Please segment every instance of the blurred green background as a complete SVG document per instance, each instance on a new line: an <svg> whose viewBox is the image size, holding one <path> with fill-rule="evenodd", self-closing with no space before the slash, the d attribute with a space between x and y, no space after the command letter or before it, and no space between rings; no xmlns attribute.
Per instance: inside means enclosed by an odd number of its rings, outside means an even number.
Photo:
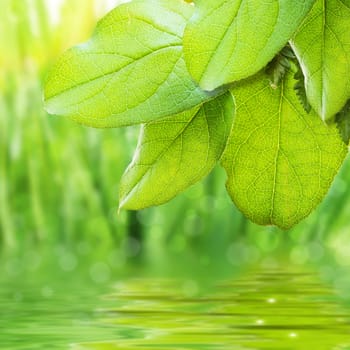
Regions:
<svg viewBox="0 0 350 350"><path fill-rule="evenodd" d="M5 349L67 349L67 343L90 339L91 344L71 345L74 350L91 349L100 350L135 349L129 339L146 339L149 330L168 336L149 348L168 348L161 341L165 342L173 349L184 349L170 345L179 342L199 343L210 333L210 341L236 344L240 340L257 349L281 349L285 344L284 329L288 330L288 339L296 338L295 328L306 329L305 337L295 349L309 349L327 326L344 316L345 305L350 305L350 185L350 161L346 162L323 203L304 221L289 231L284 232L273 227L261 227L251 223L235 208L225 191L225 174L219 167L207 178L165 205L137 212L118 212L118 183L124 170L131 159L137 140L138 128L99 130L83 127L63 118L47 115L43 108L42 89L46 74L57 58L65 49L88 38L99 18L121 1L93 0L0 0L0 309L0 346ZM196 297L200 290L197 279L233 277L242 270L256 269L254 273L243 274L243 280L226 282L205 300ZM339 320L338 326L328 330L325 350L344 341L348 323ZM238 303L241 316L233 322L244 332L233 336L228 330L219 340L216 336L228 326L227 316L232 312L231 299ZM256 329L269 321L276 325L266 327L263 337L276 338L275 346L251 344L251 336L256 338ZM151 279L128 282L112 297L98 298L110 292L114 282L142 275ZM112 326L97 327L93 322L97 316L87 311L103 305L109 310L98 317L108 321ZM175 277L180 274L186 275L181 283L158 281L157 276ZM287 296L289 301L271 314L271 304ZM94 343L97 339L108 340L116 337L125 339L124 346L106 342ZM264 319L256 319L256 312L265 300ZM311 316L307 312L314 316L318 328L306 328ZM204 322L201 314L219 310ZM118 306L124 310L121 318L109 317L116 314ZM156 306L161 311L154 317L147 316ZM189 346L184 348L212 349L217 347ZM186 338L183 323L191 336ZM205 292L210 294L210 287L204 287ZM296 325L286 325L291 319ZM333 310L342 304L339 312ZM201 313L193 315L193 309ZM336 293L336 298L327 296Z"/></svg>

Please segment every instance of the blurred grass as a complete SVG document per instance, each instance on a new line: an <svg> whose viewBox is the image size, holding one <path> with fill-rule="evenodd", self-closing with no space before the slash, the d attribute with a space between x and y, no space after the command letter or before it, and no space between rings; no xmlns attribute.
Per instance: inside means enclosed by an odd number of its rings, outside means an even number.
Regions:
<svg viewBox="0 0 350 350"><path fill-rule="evenodd" d="M176 254L188 249L198 254L209 251L212 256L225 255L235 263L248 259L253 260L271 252L289 250L296 261L311 260L317 255L317 247L326 244L343 256L347 256L350 251L344 251L344 242L350 242L349 222L350 204L350 190L346 183L350 177L350 164L346 163L326 199L310 217L289 232L282 232L274 228L259 227L246 220L232 204L224 189L225 175L219 167L206 179L166 205L134 213L123 212L117 215L118 182L131 156L136 143L138 128L115 130L95 130L82 127L66 119L46 115L42 103L42 83L49 67L64 49L87 38L93 29L97 17L104 13L111 2L96 0L72 0L62 1L62 6L53 11L49 9L55 1L44 0L1 0L0 5L1 20L0 25L0 233L1 246L21 251L39 245L62 245L73 249L83 242L96 252L103 252L114 247L126 249L130 256L139 253L141 241L144 250L152 254L166 250Z"/></svg>

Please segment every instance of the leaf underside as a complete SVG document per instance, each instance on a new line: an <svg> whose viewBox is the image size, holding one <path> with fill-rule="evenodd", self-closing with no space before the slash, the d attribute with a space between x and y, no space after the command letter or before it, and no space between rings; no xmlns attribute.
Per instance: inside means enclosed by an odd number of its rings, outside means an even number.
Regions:
<svg viewBox="0 0 350 350"><path fill-rule="evenodd" d="M182 39L184 28L193 11L193 6L182 1L161 0L135 1L117 7L99 22L94 34L89 41L73 48L64 54L52 70L46 83L45 92L46 108L50 113L67 116L85 125L96 127L117 127L142 123L182 112L211 98L216 94L204 92L193 82L186 68L183 56Z"/></svg>
<svg viewBox="0 0 350 350"><path fill-rule="evenodd" d="M212 90L222 85L246 78L256 73L265 66L286 44L311 8L315 0L273 0L267 1L245 0L197 0L194 14L185 30L184 41L184 50L186 62L190 73L203 89Z"/></svg>
<svg viewBox="0 0 350 350"><path fill-rule="evenodd" d="M224 95L191 110L174 116L152 122L143 126L134 158L122 178L120 186L120 207L135 210L165 203L190 186L208 174L219 160L225 147L231 129L234 112L234 104L232 96L229 92Z"/></svg>
<svg viewBox="0 0 350 350"><path fill-rule="evenodd" d="M347 152L347 148L340 138L335 126L327 127L313 110L308 115L298 100L294 90L294 74L291 70L277 89L272 89L268 77L264 73L243 82L232 91L236 101L236 114L233 129L228 146L224 154L222 163L228 175L227 189L234 202L246 216L254 222L265 225L275 225L287 230L304 218L316 207L326 194Z"/></svg>
<svg viewBox="0 0 350 350"><path fill-rule="evenodd" d="M336 113L340 111L350 97L350 0L317 0L314 6L292 40L291 44L298 58L305 77L306 91L308 99L311 105L324 121L333 118Z"/></svg>

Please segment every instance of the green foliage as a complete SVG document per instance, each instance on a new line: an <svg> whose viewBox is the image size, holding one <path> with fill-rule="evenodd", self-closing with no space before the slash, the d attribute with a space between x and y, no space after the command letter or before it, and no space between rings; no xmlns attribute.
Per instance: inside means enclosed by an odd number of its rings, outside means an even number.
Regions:
<svg viewBox="0 0 350 350"><path fill-rule="evenodd" d="M288 229L309 214L314 207L320 202L326 193L346 154L346 147L340 139L335 126L328 128L314 112L307 115L294 92L295 81L291 70L277 89L272 89L265 74L261 74L243 82L231 90L236 100L236 113L234 125L222 163L228 175L227 189L235 203L246 216L256 223L267 225L276 225L282 228ZM259 109L259 114L253 112Z"/></svg>
<svg viewBox="0 0 350 350"><path fill-rule="evenodd" d="M182 34L185 26L193 11L193 7L180 1L151 0L149 1L136 1L119 7L100 21L91 40L68 51L59 61L53 70L46 84L45 95L47 108L50 113L68 116L84 124L95 127L117 127L147 122L181 112L193 107L212 97L213 93L207 93L199 89L192 80L186 69L182 51Z"/></svg>
<svg viewBox="0 0 350 350"><path fill-rule="evenodd" d="M186 29L184 39L184 50L189 71L204 90L212 90L222 85L246 78L256 73L266 65L286 44L312 6L315 0L275 0L271 1L241 0L197 0L196 5L196 10Z"/></svg>
<svg viewBox="0 0 350 350"><path fill-rule="evenodd" d="M314 6L304 21L291 41L292 46L299 60L306 78L306 86L307 96L311 105L324 120L330 120L341 109L350 97L350 41L349 37L350 27L350 0L317 0Z"/></svg>
<svg viewBox="0 0 350 350"><path fill-rule="evenodd" d="M122 178L120 190L120 207L128 209L142 209L149 206L161 204L169 200L208 174L219 160L225 148L232 125L234 103L231 94L227 93L221 97L186 112L144 125L140 137L135 157Z"/></svg>
<svg viewBox="0 0 350 350"><path fill-rule="evenodd" d="M97 127L118 127L143 123L138 145L132 162L122 178L120 196L120 207L138 209L164 203L209 173L220 159L223 151L227 147L222 162L228 174L227 188L231 197L244 214L258 224L271 224L286 228L293 226L310 213L325 195L348 150L332 121L350 97L349 65L350 55L348 32L350 21L348 1L330 0L274 0L266 3L249 0L210 1L198 0L193 4L182 0L136 0L118 7L100 21L91 39L65 53L53 68L47 80L45 91L46 106L51 113L65 115L85 125ZM339 126L349 122L348 112L337 118ZM331 124L326 126L316 114Z"/></svg>

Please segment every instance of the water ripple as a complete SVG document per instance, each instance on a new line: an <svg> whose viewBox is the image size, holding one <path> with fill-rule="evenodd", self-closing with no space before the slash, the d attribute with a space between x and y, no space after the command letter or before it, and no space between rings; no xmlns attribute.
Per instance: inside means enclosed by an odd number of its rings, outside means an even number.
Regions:
<svg viewBox="0 0 350 350"><path fill-rule="evenodd" d="M236 279L223 281L209 288L201 289L194 281L137 279L127 281L116 286L116 291L105 296L106 300L114 302L115 307L99 310L100 321L107 325L114 325L116 332L116 340L107 342L76 344L72 345L72 350L93 350L170 349L174 350L191 349L214 350L228 349L247 350L259 349L274 350L309 350L313 345L319 350L350 350L350 312L342 306L332 290L322 285L314 274L275 270L261 272L257 270Z"/></svg>

